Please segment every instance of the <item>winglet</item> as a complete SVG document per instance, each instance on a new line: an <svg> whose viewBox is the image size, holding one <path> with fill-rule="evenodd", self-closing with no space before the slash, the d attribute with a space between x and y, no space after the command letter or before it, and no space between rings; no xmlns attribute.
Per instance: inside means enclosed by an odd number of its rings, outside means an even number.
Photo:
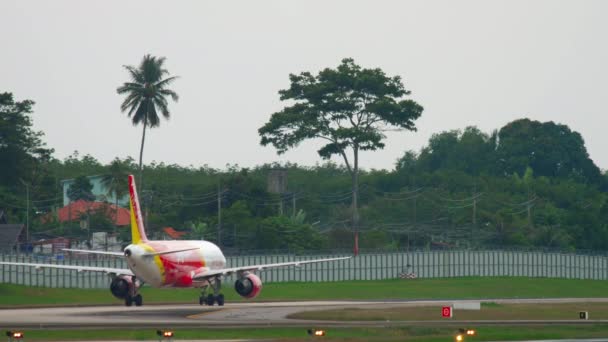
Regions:
<svg viewBox="0 0 608 342"><path fill-rule="evenodd" d="M128 178L129 180L130 206L131 227L132 239L132 243L136 244L142 242L146 242L147 240L143 223L135 182L134 176L130 174Z"/></svg>

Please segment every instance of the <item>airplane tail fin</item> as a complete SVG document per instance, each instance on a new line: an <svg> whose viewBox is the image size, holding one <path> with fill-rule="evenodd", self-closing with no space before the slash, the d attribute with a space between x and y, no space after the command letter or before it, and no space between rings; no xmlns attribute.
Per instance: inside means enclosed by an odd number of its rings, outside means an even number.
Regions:
<svg viewBox="0 0 608 342"><path fill-rule="evenodd" d="M145 233L145 227L144 227L136 188L134 176L133 175L129 175L130 208L131 226L132 243L136 244L141 242L145 242L148 240Z"/></svg>

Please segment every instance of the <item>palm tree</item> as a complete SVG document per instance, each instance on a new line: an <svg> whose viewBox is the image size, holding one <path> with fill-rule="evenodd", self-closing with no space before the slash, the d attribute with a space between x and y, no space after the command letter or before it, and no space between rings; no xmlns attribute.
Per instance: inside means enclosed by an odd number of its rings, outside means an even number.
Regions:
<svg viewBox="0 0 608 342"><path fill-rule="evenodd" d="M142 179L142 161L146 130L148 126L151 128L159 126L160 121L157 110L161 112L162 116L169 120L170 116L167 98L169 95L176 103L179 97L174 91L166 88L178 77L174 76L165 78L170 73L162 67L165 61L165 57L155 57L148 54L144 56L139 67L129 66L124 66L130 74L131 81L125 83L117 89L118 94L125 94L127 95L121 106L121 111L127 113L135 126L143 122L143 130L139 160L139 185L143 188Z"/></svg>

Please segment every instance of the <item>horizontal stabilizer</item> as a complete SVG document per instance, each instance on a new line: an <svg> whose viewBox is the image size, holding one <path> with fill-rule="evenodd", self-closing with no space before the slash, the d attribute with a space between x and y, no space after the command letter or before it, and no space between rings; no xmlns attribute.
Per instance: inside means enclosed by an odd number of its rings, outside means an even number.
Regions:
<svg viewBox="0 0 608 342"><path fill-rule="evenodd" d="M12 262L0 262L0 265L21 266L33 267L36 269L42 269L46 268L55 269L60 269L73 270L79 272L96 272L105 273L111 275L123 275L132 276L134 275L131 270L127 269L123 269L102 267L84 266L78 265L71 265L49 264L28 263Z"/></svg>
<svg viewBox="0 0 608 342"><path fill-rule="evenodd" d="M195 248L190 248L175 250L171 250L158 252L148 253L143 254L143 256L155 256L169 254L177 253L182 252L196 250L200 248L198 247L193 247Z"/></svg>

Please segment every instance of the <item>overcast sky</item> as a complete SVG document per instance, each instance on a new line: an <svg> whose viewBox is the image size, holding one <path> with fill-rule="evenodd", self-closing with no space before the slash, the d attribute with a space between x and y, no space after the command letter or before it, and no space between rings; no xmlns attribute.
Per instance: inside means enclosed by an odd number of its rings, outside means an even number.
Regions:
<svg viewBox="0 0 608 342"><path fill-rule="evenodd" d="M34 127L45 132L45 141L56 150L55 156L63 159L75 150L92 155L105 164L115 157L138 156L142 127L134 127L119 108L122 98L115 89L129 77L122 65L137 65L146 53L166 57L168 71L181 77L172 88L180 94L179 103L170 103L172 118L148 133L143 160L222 168L228 163L250 166L276 161L313 165L321 160L316 153L319 143L309 142L279 157L272 147L260 147L257 129L282 107L277 91L288 87L288 73L315 72L326 67L336 67L344 57L352 57L361 67L381 67L389 76L400 75L414 100L426 108L417 124L418 132L390 133L384 150L363 154L362 168L391 168L406 149L419 150L433 133L475 125L487 133L521 117L566 124L583 135L591 158L602 168L608 168L606 103L608 99L608 1L352 1L121 1L45 1L1 0L0 5L0 91L12 92L17 100L30 99L35 101Z"/></svg>

